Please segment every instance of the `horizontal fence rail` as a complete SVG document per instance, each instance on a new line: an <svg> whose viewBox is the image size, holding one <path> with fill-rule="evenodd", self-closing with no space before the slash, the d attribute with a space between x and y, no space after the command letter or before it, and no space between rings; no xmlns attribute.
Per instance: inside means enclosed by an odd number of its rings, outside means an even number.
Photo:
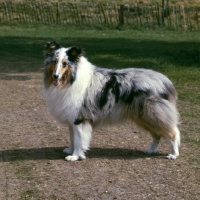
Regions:
<svg viewBox="0 0 200 200"><path fill-rule="evenodd" d="M102 26L119 27L124 25L130 27L141 26L146 27L161 26L173 29L192 30L199 30L200 24L200 6L193 7L183 6L169 6L169 4L163 5L157 4L132 4L118 5L109 3L105 4L89 3L66 3L44 2L39 2L35 1L31 2L12 2L6 1L4 2L0 1L0 23L18 23L41 24L50 24L73 25L85 25L94 27L97 26Z"/></svg>

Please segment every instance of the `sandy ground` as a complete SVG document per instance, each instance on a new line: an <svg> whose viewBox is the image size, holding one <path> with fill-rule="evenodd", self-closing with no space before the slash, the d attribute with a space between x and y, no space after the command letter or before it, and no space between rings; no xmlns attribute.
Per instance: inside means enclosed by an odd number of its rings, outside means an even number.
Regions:
<svg viewBox="0 0 200 200"><path fill-rule="evenodd" d="M151 156L145 154L141 151L149 146L151 142L150 136L130 123L122 124L118 126L103 128L94 131L91 149L87 154L87 159L82 161L70 162L64 161L65 155L62 151L65 147L69 146L69 140L68 129L62 125L58 124L48 113L41 94L42 72L32 73L0 73L0 97L1 101L0 110L0 180L0 200L19 200L23 199L46 200L112 200L117 199L122 200L140 200L145 199L172 200L176 199L181 200L185 199L189 200L200 199L200 166L197 158L200 152L197 148L182 137L182 145L180 151L180 157L174 161L168 160L163 157L170 152L170 147L166 140L162 140L160 146L158 153ZM180 128L182 130L189 127L183 124Z"/></svg>

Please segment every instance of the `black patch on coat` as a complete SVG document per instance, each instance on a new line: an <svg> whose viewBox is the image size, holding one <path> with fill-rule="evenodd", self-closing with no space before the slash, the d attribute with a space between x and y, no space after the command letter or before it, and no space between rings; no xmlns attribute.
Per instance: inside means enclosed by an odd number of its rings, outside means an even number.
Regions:
<svg viewBox="0 0 200 200"><path fill-rule="evenodd" d="M111 90L112 93L115 97L115 103L118 103L120 94L120 88L121 84L117 82L116 74L110 73L110 78L106 83L101 92L101 95L98 102L99 104L100 109L101 109L105 106L108 101L109 91Z"/></svg>
<svg viewBox="0 0 200 200"><path fill-rule="evenodd" d="M127 104L136 104L137 107L138 105L139 113L139 117L141 118L143 114L144 105L145 101L146 98L150 96L150 91L148 89L144 90L140 89L137 89L137 87L133 85L131 89L129 90L131 91L125 91L122 95L121 97L120 95L120 100ZM134 101L137 97L137 99L134 103Z"/></svg>
<svg viewBox="0 0 200 200"><path fill-rule="evenodd" d="M163 94L160 94L160 96L162 99L169 100L169 95L165 93L161 93Z"/></svg>
<svg viewBox="0 0 200 200"><path fill-rule="evenodd" d="M72 69L72 73L71 73L69 81L71 85L73 84L76 79L76 75L77 67L74 65Z"/></svg>
<svg viewBox="0 0 200 200"><path fill-rule="evenodd" d="M150 94L150 92L147 88L146 90L138 89L137 88L134 84L131 89L124 92L120 97L120 99L124 102L128 104L131 104L133 102L134 98L140 97L142 99L148 97Z"/></svg>
<svg viewBox="0 0 200 200"><path fill-rule="evenodd" d="M71 75L70 77L70 81L69 79L71 85L72 85L76 78L75 76Z"/></svg>
<svg viewBox="0 0 200 200"><path fill-rule="evenodd" d="M78 119L75 119L74 123L75 125L79 125L85 120L77 118Z"/></svg>
<svg viewBox="0 0 200 200"><path fill-rule="evenodd" d="M139 117L141 118L143 115L143 111L145 98L142 98L139 102Z"/></svg>

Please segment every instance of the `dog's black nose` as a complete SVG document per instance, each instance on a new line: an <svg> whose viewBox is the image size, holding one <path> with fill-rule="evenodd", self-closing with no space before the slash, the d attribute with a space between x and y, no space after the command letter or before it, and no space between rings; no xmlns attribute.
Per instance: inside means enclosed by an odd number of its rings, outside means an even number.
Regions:
<svg viewBox="0 0 200 200"><path fill-rule="evenodd" d="M58 79L59 75L54 74L53 77L54 79Z"/></svg>

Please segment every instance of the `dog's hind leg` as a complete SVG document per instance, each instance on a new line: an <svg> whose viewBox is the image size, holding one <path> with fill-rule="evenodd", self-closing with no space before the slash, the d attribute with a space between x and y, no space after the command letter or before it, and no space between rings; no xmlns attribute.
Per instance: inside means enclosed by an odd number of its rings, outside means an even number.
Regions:
<svg viewBox="0 0 200 200"><path fill-rule="evenodd" d="M79 159L85 159L86 157L84 153L85 151L89 149L90 139L91 141L91 135L92 129L90 124L86 122L85 122L78 125L73 125L73 143L74 149L72 155L70 155L64 158L68 161L75 161Z"/></svg>
<svg viewBox="0 0 200 200"><path fill-rule="evenodd" d="M150 147L144 150L143 152L146 153L150 154L152 153L156 153L157 151L161 136L155 133L155 128L154 130L153 126L141 119L137 119L136 121L137 125L138 125L149 132L151 134L153 141Z"/></svg>
<svg viewBox="0 0 200 200"><path fill-rule="evenodd" d="M90 146L90 142L92 137L92 127L90 123L86 121L82 124L83 135L82 133L82 148L84 152L88 150L89 150Z"/></svg>
<svg viewBox="0 0 200 200"><path fill-rule="evenodd" d="M144 153L153 154L151 153L156 153L158 148L159 143L161 136L156 136L155 134L151 134L152 136L153 141L151 146L149 146L151 147L146 149L145 148Z"/></svg>
<svg viewBox="0 0 200 200"><path fill-rule="evenodd" d="M72 126L69 125L70 140L70 147L69 148L65 148L63 151L63 152L68 154L72 154L74 150L74 146L73 135L74 135Z"/></svg>
<svg viewBox="0 0 200 200"><path fill-rule="evenodd" d="M175 127L173 131L170 133L169 133L167 137L172 147L172 153L167 156L168 159L176 159L179 155L180 138L180 132L178 128L179 127Z"/></svg>
<svg viewBox="0 0 200 200"><path fill-rule="evenodd" d="M172 153L167 156L168 159L175 159L179 156L180 134L179 130L178 130L177 126L179 122L179 115L175 104L174 103L164 99L156 97L152 98L150 98L146 99L143 105L142 114L139 119L142 123L141 125L146 129L150 131L151 134L154 133L159 136L164 137L168 139L172 147ZM152 146L146 151L149 152L156 150L158 143L158 142L154 139Z"/></svg>

